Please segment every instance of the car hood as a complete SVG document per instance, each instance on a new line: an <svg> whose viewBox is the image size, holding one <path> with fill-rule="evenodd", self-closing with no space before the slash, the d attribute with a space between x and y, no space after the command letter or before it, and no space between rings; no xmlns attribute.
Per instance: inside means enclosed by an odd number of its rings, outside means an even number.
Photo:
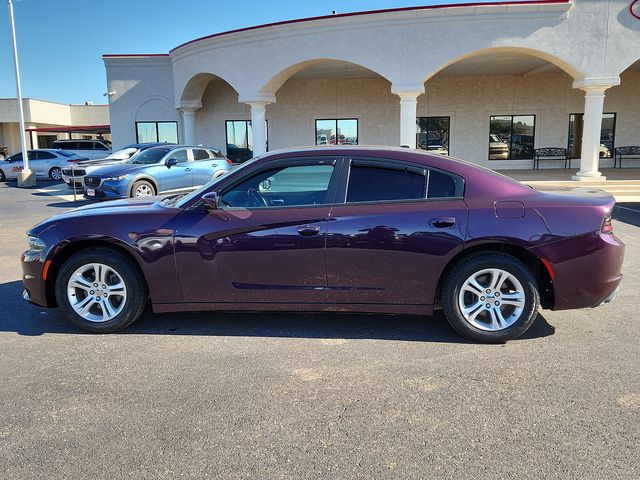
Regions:
<svg viewBox="0 0 640 480"><path fill-rule="evenodd" d="M131 214L140 215L155 209L165 209L157 202L163 197L144 197L140 198L118 200L95 203L69 210L51 217L36 225L28 232L31 235L39 235L45 230L64 220L77 219L84 217L106 216L124 214Z"/></svg>
<svg viewBox="0 0 640 480"><path fill-rule="evenodd" d="M150 166L151 165L130 164L122 163L117 164L109 164L102 166L100 166L94 170L92 168L91 176L106 177L118 176L127 174L131 174L139 171Z"/></svg>
<svg viewBox="0 0 640 480"><path fill-rule="evenodd" d="M123 164L128 159L112 159L104 158L106 159L90 160L85 160L77 163L82 166L101 166L106 165Z"/></svg>

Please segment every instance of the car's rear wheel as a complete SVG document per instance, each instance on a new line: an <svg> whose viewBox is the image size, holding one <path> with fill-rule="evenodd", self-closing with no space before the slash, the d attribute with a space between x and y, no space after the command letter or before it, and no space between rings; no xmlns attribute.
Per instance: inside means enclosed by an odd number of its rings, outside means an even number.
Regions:
<svg viewBox="0 0 640 480"><path fill-rule="evenodd" d="M6 177L3 171L0 168L0 181L5 181L6 179Z"/></svg>
<svg viewBox="0 0 640 480"><path fill-rule="evenodd" d="M49 174L48 174L50 179L56 181L60 181L62 178L62 172L60 167L54 167L50 169Z"/></svg>
<svg viewBox="0 0 640 480"><path fill-rule="evenodd" d="M61 268L56 281L56 298L58 305L72 324L86 331L97 333L110 333L125 328L138 318L144 310L147 298L147 289L142 275L135 264L120 252L106 248L95 248L81 251L70 257Z"/></svg>
<svg viewBox="0 0 640 480"><path fill-rule="evenodd" d="M451 325L461 334L472 339L486 342L499 343L519 337L530 327L536 318L540 302L537 283L530 270L519 259L501 253L485 252L466 258L453 268L444 283L442 290L442 305L446 316Z"/></svg>
<svg viewBox="0 0 640 480"><path fill-rule="evenodd" d="M144 180L141 180L134 183L131 190L131 197L135 198L140 197L147 197L156 195L157 193L154 185L148 181Z"/></svg>

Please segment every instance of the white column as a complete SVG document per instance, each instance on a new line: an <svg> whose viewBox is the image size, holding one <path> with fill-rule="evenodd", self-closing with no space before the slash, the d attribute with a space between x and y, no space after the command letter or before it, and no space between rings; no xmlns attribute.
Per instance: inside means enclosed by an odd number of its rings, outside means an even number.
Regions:
<svg viewBox="0 0 640 480"><path fill-rule="evenodd" d="M600 148L600 141L603 111L604 107L605 90L620 83L618 78L608 79L586 79L574 82L574 88L578 88L585 91L585 105L583 119L583 135L581 141L580 171L571 178L574 180L606 180L599 170Z"/></svg>
<svg viewBox="0 0 640 480"><path fill-rule="evenodd" d="M400 146L407 146L412 149L416 149L416 142L417 126L416 128L417 98L422 92L407 92L403 93L398 93L400 100Z"/></svg>
<svg viewBox="0 0 640 480"><path fill-rule="evenodd" d="M32 148L34 149L38 149L39 147L38 136L37 131L31 131L27 133L29 134L32 140ZM38 128L34 125L30 125L26 128L29 129L33 129Z"/></svg>
<svg viewBox="0 0 640 480"><path fill-rule="evenodd" d="M268 102L260 101L254 101L250 102L246 102L251 108L252 144L253 142L253 155L256 156L266 153L266 130L265 126L266 114L266 106Z"/></svg>
<svg viewBox="0 0 640 480"><path fill-rule="evenodd" d="M195 113L198 108L186 107L182 107L181 109L183 117L183 144L188 145L196 145L197 140L196 135L196 120Z"/></svg>

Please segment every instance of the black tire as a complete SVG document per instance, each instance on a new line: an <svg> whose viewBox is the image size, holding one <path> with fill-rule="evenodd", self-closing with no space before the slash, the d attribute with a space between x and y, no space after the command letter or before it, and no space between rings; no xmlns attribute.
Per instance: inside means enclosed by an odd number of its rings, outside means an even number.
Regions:
<svg viewBox="0 0 640 480"><path fill-rule="evenodd" d="M141 187L146 187L151 193L151 195L156 195L157 193L156 187L150 182L146 180L140 180L135 182L132 186L130 194L131 198L143 197L146 195L137 195L137 190Z"/></svg>
<svg viewBox="0 0 640 480"><path fill-rule="evenodd" d="M83 250L75 254L65 261L57 277L55 289L56 299L59 307L71 323L82 330L94 333L111 333L123 329L135 321L143 312L147 303L148 294L146 284L142 274L132 260L120 252L107 248L98 247ZM72 307L67 294L67 286L71 277L76 270L89 263L99 263L109 266L119 274L124 282L127 296L121 311L111 319L103 322L93 322L82 317Z"/></svg>
<svg viewBox="0 0 640 480"><path fill-rule="evenodd" d="M6 181L6 177L3 171L0 168L0 181L2 182Z"/></svg>
<svg viewBox="0 0 640 480"><path fill-rule="evenodd" d="M443 309L447 319L454 329L467 338L488 343L501 343L520 337L533 323L537 315L540 301L537 283L529 268L519 260L509 255L493 252L481 252L465 258L453 268L443 284L441 297ZM458 301L461 289L465 282L475 273L480 272L485 269L501 269L513 275L521 284L524 294L524 306L520 315L511 325L504 329L491 331L478 328L465 319Z"/></svg>
<svg viewBox="0 0 640 480"><path fill-rule="evenodd" d="M51 180L58 181L62 181L62 172L60 167L52 167L49 171L48 175Z"/></svg>

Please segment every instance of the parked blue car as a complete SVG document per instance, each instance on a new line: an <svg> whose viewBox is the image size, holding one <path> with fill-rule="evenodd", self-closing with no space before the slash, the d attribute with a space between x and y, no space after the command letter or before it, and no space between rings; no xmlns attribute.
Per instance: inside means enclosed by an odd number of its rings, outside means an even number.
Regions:
<svg viewBox="0 0 640 480"><path fill-rule="evenodd" d="M163 193L191 190L225 174L231 170L231 162L218 150L208 147L200 147L168 145L150 148L140 152L125 162L115 165L106 165L91 172L83 178L85 199L113 199L133 197L145 197Z"/></svg>

